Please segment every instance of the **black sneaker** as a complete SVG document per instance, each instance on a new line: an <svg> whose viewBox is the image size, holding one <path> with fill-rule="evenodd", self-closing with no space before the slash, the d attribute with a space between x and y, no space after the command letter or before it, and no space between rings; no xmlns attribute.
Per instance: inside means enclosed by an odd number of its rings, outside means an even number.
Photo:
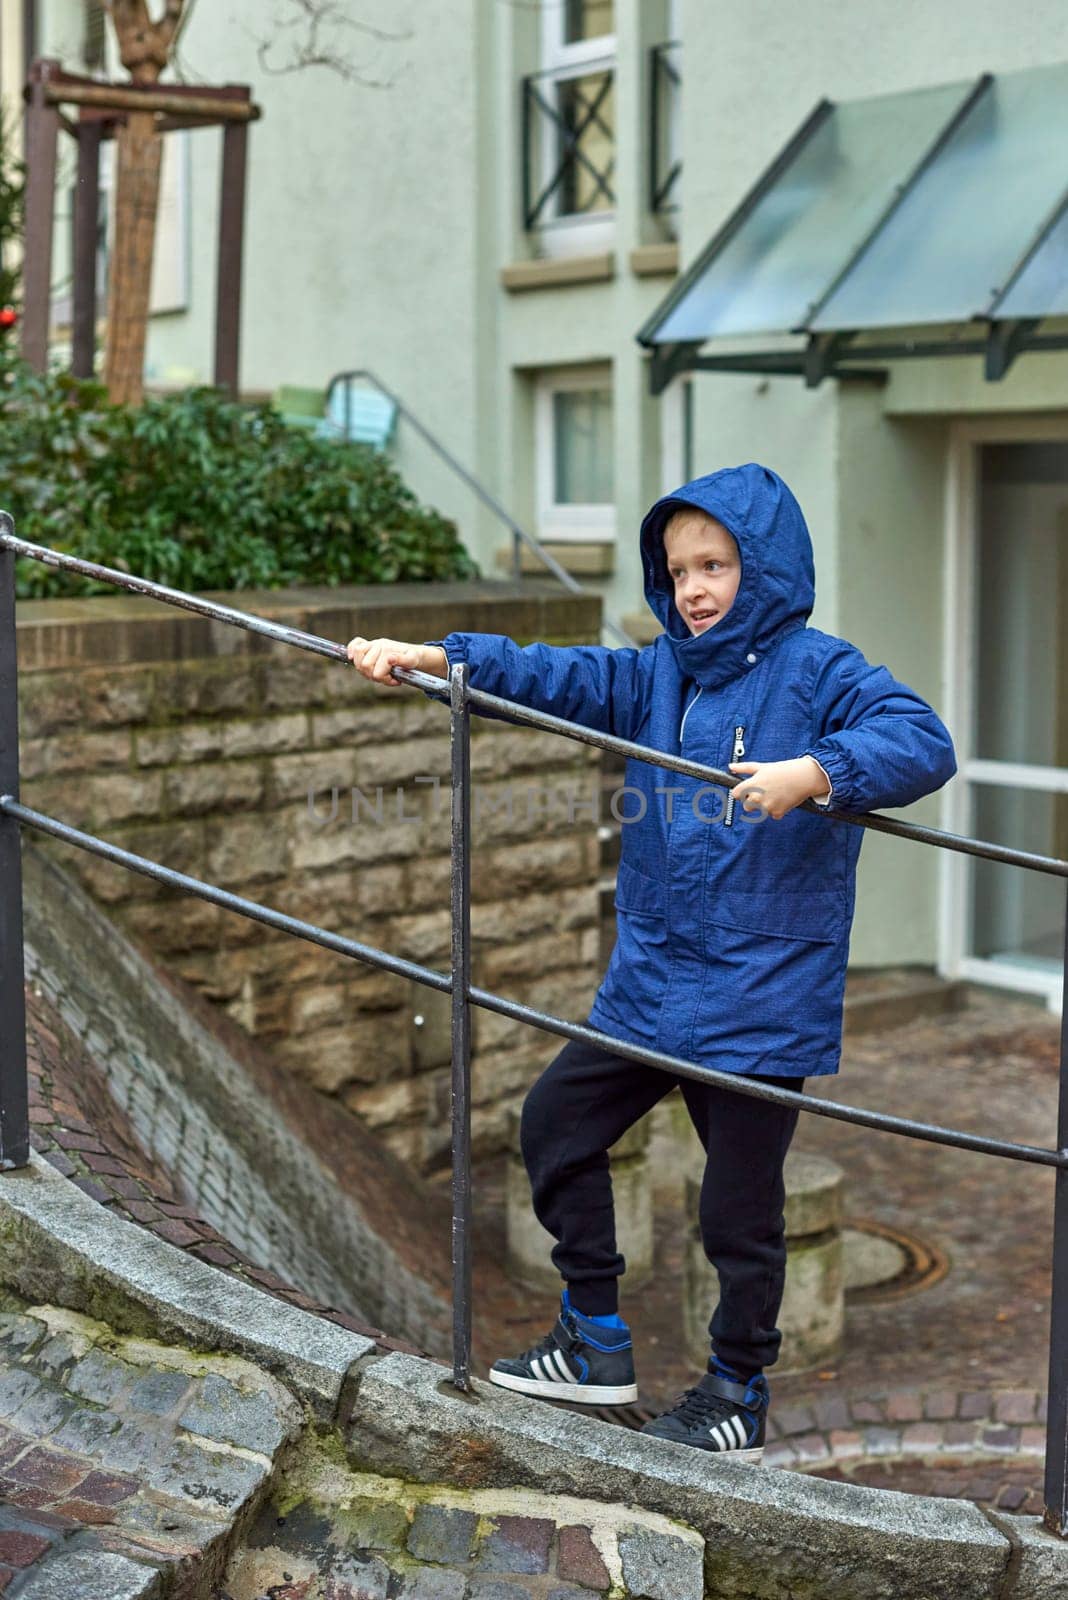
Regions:
<svg viewBox="0 0 1068 1600"><path fill-rule="evenodd" d="M745 1383L737 1374L729 1377L721 1364L716 1370L708 1372L695 1387L684 1392L671 1410L643 1426L641 1433L667 1441L693 1446L712 1453L729 1453L736 1459L756 1465L763 1459L767 1410L770 1396L766 1379L760 1373Z"/></svg>
<svg viewBox="0 0 1068 1600"><path fill-rule="evenodd" d="M493 1384L525 1394L592 1405L622 1405L637 1401L631 1335L625 1323L616 1329L593 1322L571 1307L565 1289L558 1320L549 1334L516 1358L496 1360L488 1373Z"/></svg>

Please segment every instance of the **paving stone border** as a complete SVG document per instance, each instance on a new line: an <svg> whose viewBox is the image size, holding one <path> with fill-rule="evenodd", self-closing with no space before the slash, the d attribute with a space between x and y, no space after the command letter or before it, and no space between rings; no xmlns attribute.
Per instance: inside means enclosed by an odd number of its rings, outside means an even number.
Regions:
<svg viewBox="0 0 1068 1600"><path fill-rule="evenodd" d="M469 1397L452 1389L446 1367L416 1356L380 1352L373 1342L268 1296L113 1215L36 1156L28 1168L0 1176L0 1256L4 1278L25 1296L93 1313L121 1332L192 1342L202 1350L237 1351L278 1377L319 1417L319 1428L342 1417L349 1469L395 1476L409 1485L500 1494L520 1489L635 1507L684 1523L705 1541L704 1576L707 1591L739 1600L779 1600L787 1592L805 1593L806 1600L842 1600L844 1575L863 1575L862 1600L1022 1600L1068 1594L1068 1547L1042 1530L1037 1518L988 1515L971 1503L829 1481L797 1471L769 1471L709 1457L476 1382ZM483 1572L471 1577L466 1600L509 1600L522 1595L548 1600L548 1575ZM142 1394L143 1404L188 1407L159 1377ZM878 1415L863 1425L902 1435L909 1421ZM956 1416L963 1402L955 1393L942 1421L980 1425L983 1419ZM430 1590L419 1575L424 1600L460 1600L461 1591ZM1017 1392L1007 1391L994 1408L1025 1410ZM202 1394L195 1420L204 1427L215 1405ZM386 1596L389 1580L376 1566L371 1593ZM78 1363L62 1343L43 1360ZM107 1363L99 1361L91 1382L107 1391ZM31 1398L16 1372L15 1412ZM60 1488L69 1499L90 1475L88 1470ZM51 1411L38 1426L63 1426ZM646 1572L635 1553L633 1573Z"/></svg>
<svg viewBox="0 0 1068 1600"><path fill-rule="evenodd" d="M868 1393L855 1397L836 1393L810 1403L785 1403L770 1410L765 1465L806 1468L865 1459L976 1455L1043 1458L1045 1450L1046 1394L1036 1389L955 1390L942 1387L930 1390L899 1389L878 1397Z"/></svg>
<svg viewBox="0 0 1068 1600"><path fill-rule="evenodd" d="M1035 1388L951 1389L944 1386L835 1394L771 1405L764 1465L810 1473L879 1488L894 1488L972 1501L993 1512L1042 1513L1046 1406L1046 1393Z"/></svg>

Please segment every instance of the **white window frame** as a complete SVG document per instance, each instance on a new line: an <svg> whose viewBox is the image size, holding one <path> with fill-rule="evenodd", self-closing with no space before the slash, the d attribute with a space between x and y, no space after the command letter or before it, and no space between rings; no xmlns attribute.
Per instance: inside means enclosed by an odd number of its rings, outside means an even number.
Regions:
<svg viewBox="0 0 1068 1600"><path fill-rule="evenodd" d="M534 414L536 505L538 535L541 540L612 543L618 534L616 502L584 504L560 503L555 498L556 469L555 452L554 399L556 393L607 388L613 398L613 457L615 452L615 400L611 366L602 366L544 373L536 382ZM613 459L613 480L615 476L615 463Z"/></svg>
<svg viewBox="0 0 1068 1600"><path fill-rule="evenodd" d="M946 559L944 565L944 614L946 619L947 719L957 734L958 773L942 791L940 826L950 832L974 837L974 784L982 782L1021 787L1068 790L1068 774L1061 770L977 758L970 747L974 713L974 689L971 666L974 659L976 612L976 572L979 445L990 443L1068 441L1068 420L1057 416L961 419L951 424L946 492ZM939 971L947 976L1044 997L1051 1012L1060 1014L1063 988L1059 976L969 954L972 903L970 867L974 858L953 851L940 851Z"/></svg>
<svg viewBox="0 0 1068 1600"><path fill-rule="evenodd" d="M541 80L550 94L557 83L584 76L596 69L610 70L618 88L617 55L617 34L613 33L569 44L564 41L565 0L551 0L541 8L540 71L552 76ZM549 202L551 208L535 230L542 254L551 258L598 252L612 248L616 231L616 211L607 209L590 214L560 212L558 191ZM541 172L548 172L555 161L556 151L553 127L546 117L541 133L539 153Z"/></svg>
<svg viewBox="0 0 1068 1600"><path fill-rule="evenodd" d="M674 378L661 393L661 494L668 495L694 476L694 462L690 457L693 445L693 431L695 396L694 388L695 374L685 373Z"/></svg>

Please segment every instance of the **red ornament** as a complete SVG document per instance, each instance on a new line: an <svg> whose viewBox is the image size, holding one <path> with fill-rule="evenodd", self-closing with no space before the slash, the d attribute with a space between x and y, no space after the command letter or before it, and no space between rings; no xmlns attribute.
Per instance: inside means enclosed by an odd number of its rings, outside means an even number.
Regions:
<svg viewBox="0 0 1068 1600"><path fill-rule="evenodd" d="M9 329L17 323L18 319L18 314L14 308L10 307L4 307L0 309L0 328L5 329Z"/></svg>

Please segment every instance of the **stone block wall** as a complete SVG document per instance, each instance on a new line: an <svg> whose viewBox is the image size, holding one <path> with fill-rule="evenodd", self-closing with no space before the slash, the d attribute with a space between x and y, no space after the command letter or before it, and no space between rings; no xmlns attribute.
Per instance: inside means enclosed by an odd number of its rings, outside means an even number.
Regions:
<svg viewBox="0 0 1068 1600"><path fill-rule="evenodd" d="M21 797L24 803L158 862L389 952L444 970L449 962L449 733L447 708L414 690L377 691L350 667L134 597L27 603L19 606ZM269 929L66 845L48 842L135 939L271 1047L295 1075L354 1110L404 1158L428 1168L446 1159L449 1143L449 997ZM584 1019L599 977L598 926L597 752L553 735L474 718L473 974L475 983L568 1017ZM343 643L353 635L438 638L453 627L570 644L597 638L599 601L540 586L479 583L226 596L227 603ZM475 1013L473 1091L475 1148L483 1154L505 1146L507 1111L559 1043L496 1014Z"/></svg>

